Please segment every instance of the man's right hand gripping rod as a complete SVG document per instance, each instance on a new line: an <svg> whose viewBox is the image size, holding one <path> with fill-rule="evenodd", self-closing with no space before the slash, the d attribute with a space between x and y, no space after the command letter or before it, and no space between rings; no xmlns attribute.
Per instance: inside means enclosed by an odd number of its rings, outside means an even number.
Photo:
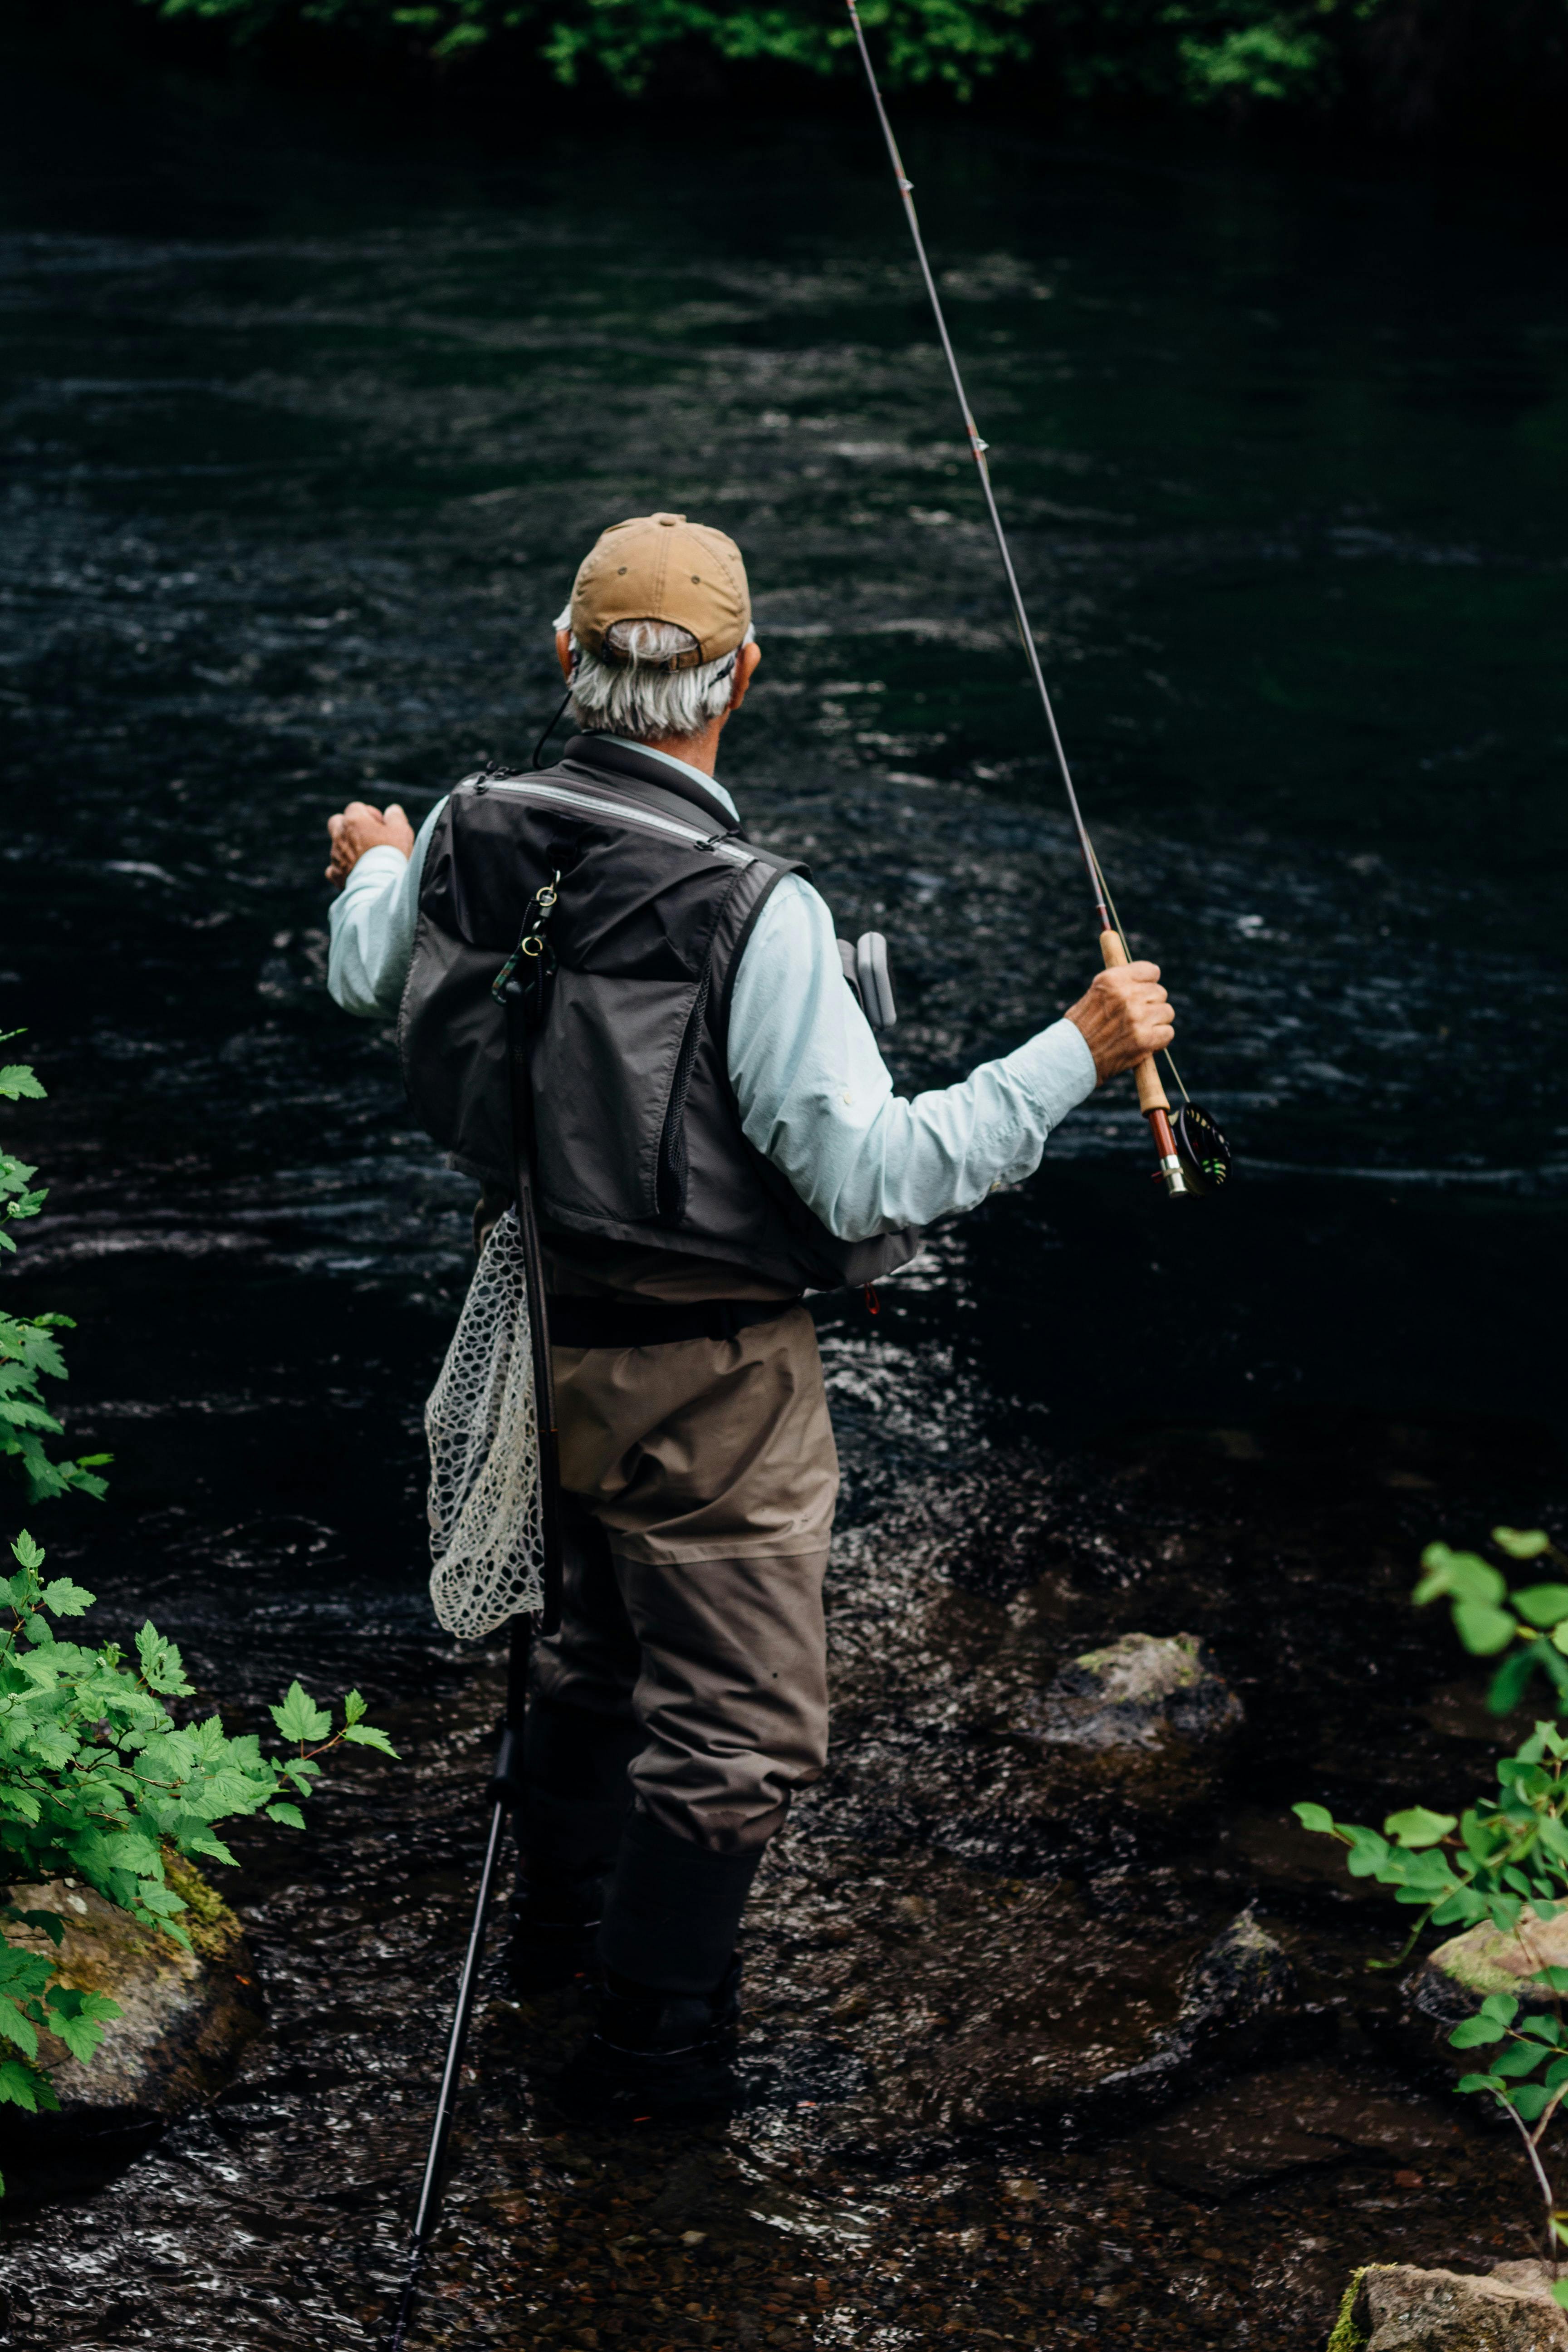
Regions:
<svg viewBox="0 0 1568 2352"><path fill-rule="evenodd" d="M1183 1173L1170 1121L1170 1105L1154 1060L1151 1054L1133 1066L1141 1110L1148 1118L1156 1145L1161 1174L1169 1195L1186 1196L1190 1191ZM1108 968L1124 967L1130 960L1119 934L1109 927L1100 932L1100 941L1103 963Z"/></svg>

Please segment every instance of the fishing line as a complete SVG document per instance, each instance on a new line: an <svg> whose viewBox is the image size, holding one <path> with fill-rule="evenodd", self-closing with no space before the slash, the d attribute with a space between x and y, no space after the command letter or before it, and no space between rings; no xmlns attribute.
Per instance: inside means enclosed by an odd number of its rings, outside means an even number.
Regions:
<svg viewBox="0 0 1568 2352"><path fill-rule="evenodd" d="M846 0L856 42L892 169L940 341L970 445L1013 610L1014 620L1037 690L1096 908L1107 963L1133 960L1084 819L990 476L986 442L977 431L913 202L913 184L903 166L855 0ZM1152 1056L1135 1069L1141 1107L1151 1124L1166 1190L1175 1195L1220 1189L1230 1170L1230 1151L1215 1122L1193 1103L1168 1053L1164 1056L1184 1102L1173 1123Z"/></svg>

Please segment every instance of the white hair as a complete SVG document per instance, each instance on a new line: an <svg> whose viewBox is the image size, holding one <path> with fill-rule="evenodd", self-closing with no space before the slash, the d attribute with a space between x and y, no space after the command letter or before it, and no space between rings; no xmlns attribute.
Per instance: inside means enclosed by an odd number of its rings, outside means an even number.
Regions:
<svg viewBox="0 0 1568 2352"><path fill-rule="evenodd" d="M690 738L699 735L730 706L737 656L732 653L705 664L676 669L674 662L696 650L699 641L689 631L673 623L643 619L615 622L605 634L609 660L583 647L572 634L571 708L575 721L584 732L605 731L640 740ZM555 620L556 630L570 629L570 607ZM749 627L742 643L752 643L754 632Z"/></svg>

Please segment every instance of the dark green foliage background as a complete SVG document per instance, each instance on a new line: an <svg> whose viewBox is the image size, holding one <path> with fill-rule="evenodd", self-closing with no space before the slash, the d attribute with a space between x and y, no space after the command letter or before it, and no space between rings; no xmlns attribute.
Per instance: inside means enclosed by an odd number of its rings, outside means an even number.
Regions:
<svg viewBox="0 0 1568 2352"><path fill-rule="evenodd" d="M1568 89L1568 0L867 0L862 13L891 88L926 87L966 101L986 84L1015 106L1106 105L1274 121L1293 118L1349 124L1388 139L1546 136ZM102 0L109 16L150 14L244 54L287 53L291 75L349 62L443 76L473 89L543 73L562 85L699 103L734 83L801 89L853 73L852 35L841 0Z"/></svg>

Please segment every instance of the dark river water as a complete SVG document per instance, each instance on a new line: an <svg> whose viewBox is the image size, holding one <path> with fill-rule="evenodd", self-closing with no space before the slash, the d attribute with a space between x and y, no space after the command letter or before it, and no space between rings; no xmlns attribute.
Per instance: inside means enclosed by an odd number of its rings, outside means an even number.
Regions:
<svg viewBox="0 0 1568 2352"><path fill-rule="evenodd" d="M1278 1830L1293 1797L1326 1795L1355 1819L1473 1787L1488 1754L1461 1666L1404 1602L1420 1544L1552 1507L1568 1127L1563 1122L1568 368L1559 223L1540 195L1241 157L1055 149L973 122L905 143L1089 820L1135 947L1159 957L1178 1005L1182 1074L1233 1135L1239 1171L1223 1202L1165 1203L1128 1085L1075 1114L1035 1181L936 1238L879 1317L821 1306L847 1483L836 1591L841 1745L761 1884L750 2023L795 2087L731 2126L630 2147L547 2130L529 2092L552 2031L489 1989L424 2340L461 2347L1140 2341L1315 2347L1348 2263L1382 2252L1469 2263L1531 2250L1510 2158L1381 2067L1360 1969L1384 1929ZM593 535L625 513L675 507L730 530L748 555L765 666L721 768L757 835L806 854L845 929L888 932L903 1015L889 1057L901 1085L942 1083L1057 1014L1093 968L1093 924L879 150L860 121L554 133L531 107L510 143L363 132L275 100L148 85L127 102L13 78L5 100L0 1025L22 1025L50 1096L5 1127L54 1188L9 1296L75 1314L71 1435L115 1453L110 1501L47 1506L36 1531L100 1594L106 1632L152 1614L237 1721L288 1683L364 1687L408 1759L337 1775L306 1836L248 1835L237 1890L267 1982L272 2025L223 2104L77 2204L5 2208L0 2343L215 2348L370 2345L395 2272L476 1855L498 1667L438 1638L426 1601L419 1415L466 1280L468 1194L405 1117L389 1037L339 1016L325 995L324 817L347 797L400 798L415 818L485 753L521 763L553 702L549 624ZM907 2079L885 2020L924 1986L931 2045L1007 1960L977 1925L1003 1885L1055 1906L1039 1948L1068 2005L1255 1902L1342 2029L1333 2051L1264 2084L1254 2108L1383 2116L1336 2164L1267 2165L1243 2193L1180 2186L1135 2134L1080 2147L988 2104L981 2061ZM953 1660L984 1658L1027 1605L1050 1658L1124 1629L1204 1633L1249 1712L1217 1811L1100 1853L952 1794L983 1743Z"/></svg>

